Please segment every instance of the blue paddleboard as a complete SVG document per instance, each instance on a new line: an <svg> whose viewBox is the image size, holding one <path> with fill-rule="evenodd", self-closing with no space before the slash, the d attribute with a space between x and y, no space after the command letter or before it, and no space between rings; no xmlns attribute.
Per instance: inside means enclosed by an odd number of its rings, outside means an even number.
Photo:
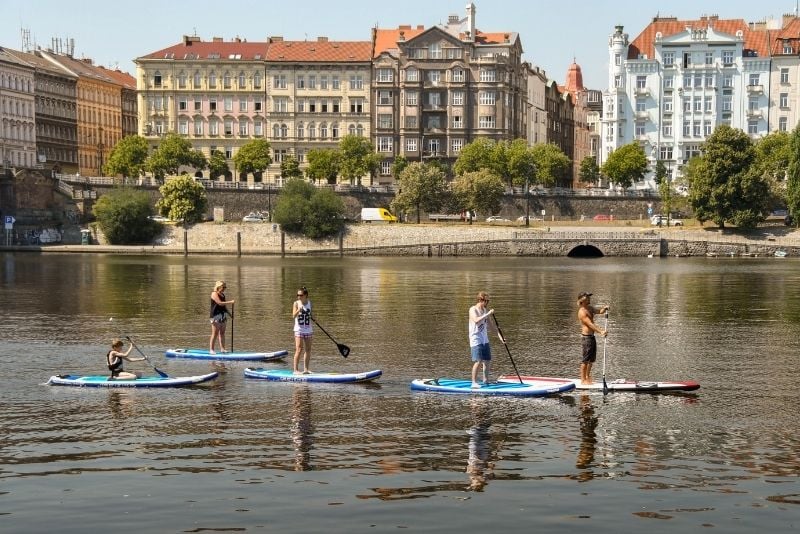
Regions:
<svg viewBox="0 0 800 534"><path fill-rule="evenodd" d="M320 383L350 383L371 381L379 378L382 374L382 370L376 370L360 373L338 373L334 372L302 374L294 374L290 369L279 369L245 368L244 375L249 378L253 378L277 381Z"/></svg>
<svg viewBox="0 0 800 534"><path fill-rule="evenodd" d="M263 361L278 360L284 358L288 353L287 349L273 352L244 352L240 351L223 353L219 351L212 355L208 350L198 349L194 349L178 348L165 351L166 356L172 358L197 359L202 360L229 361Z"/></svg>
<svg viewBox="0 0 800 534"><path fill-rule="evenodd" d="M546 384L524 384L507 382L481 383L479 388L472 388L472 381L466 380L444 378L416 379L411 381L411 390L459 394L492 395L523 396L528 397L548 395L575 388L574 383L567 381L557 384L550 383Z"/></svg>
<svg viewBox="0 0 800 534"><path fill-rule="evenodd" d="M59 375L51 376L47 383L49 385L84 387L131 388L142 388L177 387L198 384L212 380L218 377L218 372L212 372L204 375L173 377L150 376L133 379L110 379L109 375L90 375L86 376L74 375Z"/></svg>

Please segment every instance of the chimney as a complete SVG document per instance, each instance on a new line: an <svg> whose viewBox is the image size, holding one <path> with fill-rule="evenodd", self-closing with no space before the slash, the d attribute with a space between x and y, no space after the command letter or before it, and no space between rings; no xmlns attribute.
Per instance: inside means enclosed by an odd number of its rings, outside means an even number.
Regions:
<svg viewBox="0 0 800 534"><path fill-rule="evenodd" d="M183 43L187 46L191 46L193 42L194 43L196 42L200 42L201 40L199 36L192 36L184 35L183 38Z"/></svg>
<svg viewBox="0 0 800 534"><path fill-rule="evenodd" d="M457 24L459 21L460 20L458 15L456 14L450 14L448 17L448 24Z"/></svg>
<svg viewBox="0 0 800 534"><path fill-rule="evenodd" d="M782 17L782 28L785 29L797 16L797 14L784 14Z"/></svg>
<svg viewBox="0 0 800 534"><path fill-rule="evenodd" d="M330 39L326 36L318 36L317 41L320 42L328 42L329 40Z"/></svg>
<svg viewBox="0 0 800 534"><path fill-rule="evenodd" d="M474 42L476 33L475 34L476 26L476 8L474 3L467 4L467 24L469 33L468 38L469 41Z"/></svg>
<svg viewBox="0 0 800 534"><path fill-rule="evenodd" d="M267 39L270 43L279 42L283 42L283 40L284 40L282 36L271 36Z"/></svg>
<svg viewBox="0 0 800 534"><path fill-rule="evenodd" d="M225 40L221 37L213 37L212 42L222 42Z"/></svg>

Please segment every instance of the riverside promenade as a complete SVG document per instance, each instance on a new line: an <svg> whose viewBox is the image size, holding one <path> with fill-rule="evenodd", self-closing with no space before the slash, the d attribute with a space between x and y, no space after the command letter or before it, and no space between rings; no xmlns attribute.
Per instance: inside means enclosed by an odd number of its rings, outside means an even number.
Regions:
<svg viewBox="0 0 800 534"><path fill-rule="evenodd" d="M687 256L736 257L783 256L800 257L800 233L783 227L765 227L743 236L729 230L697 226L677 228L653 228L640 221L617 221L609 224L548 226L547 222L538 222L528 227L512 224L504 225L452 223L350 224L342 235L330 239L312 240L283 233L278 225L267 223L201 223L186 229L178 225L166 224L163 232L151 245L121 246L104 244L102 235L94 235L94 245L80 245L4 246L0 250L75 253L199 255L364 256L607 256L654 257Z"/></svg>

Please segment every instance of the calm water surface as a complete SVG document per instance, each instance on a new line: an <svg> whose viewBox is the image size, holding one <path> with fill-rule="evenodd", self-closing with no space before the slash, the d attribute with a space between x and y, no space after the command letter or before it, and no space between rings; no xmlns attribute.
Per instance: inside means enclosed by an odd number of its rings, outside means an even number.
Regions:
<svg viewBox="0 0 800 534"><path fill-rule="evenodd" d="M800 311L800 263L787 259L627 259L569 260L564 258L400 259L161 258L102 255L7 254L0 256L0 298L5 312L0 340L0 530L11 532L254 532L501 531L519 527L546 532L698 531L712 526L717 532L792 531L800 530L800 437L796 413ZM467 312L478 290L488 290L517 367L525 374L576 377L580 350L574 300L581 290L593 291L595 304L611 304L606 373L608 379L697 380L703 387L695 393L653 395L574 393L546 399L491 399L410 392L412 378L468 376ZM244 380L242 365L164 359L165 348L208 345L208 296L216 279L226 279L229 297L235 298L234 347L243 351L291 348L291 301L298 285L307 285L320 324L353 351L346 360L320 331L315 334L312 367L318 371L384 370L382 379L369 385L314 386ZM222 371L217 381L189 389L113 391L45 386L48 376L63 373L102 374L110 338L129 335L171 376ZM497 371L514 372L503 345L493 340ZM127 364L128 369L150 370L145 364ZM281 369L288 362L262 364Z"/></svg>

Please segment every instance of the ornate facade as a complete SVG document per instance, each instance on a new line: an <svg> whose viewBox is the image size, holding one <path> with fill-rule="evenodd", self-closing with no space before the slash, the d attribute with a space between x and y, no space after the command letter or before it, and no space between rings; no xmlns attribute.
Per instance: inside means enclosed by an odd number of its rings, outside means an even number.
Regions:
<svg viewBox="0 0 800 534"><path fill-rule="evenodd" d="M0 48L0 165L7 167L34 167L37 163L35 119L35 69L31 65L20 59L5 49Z"/></svg>

